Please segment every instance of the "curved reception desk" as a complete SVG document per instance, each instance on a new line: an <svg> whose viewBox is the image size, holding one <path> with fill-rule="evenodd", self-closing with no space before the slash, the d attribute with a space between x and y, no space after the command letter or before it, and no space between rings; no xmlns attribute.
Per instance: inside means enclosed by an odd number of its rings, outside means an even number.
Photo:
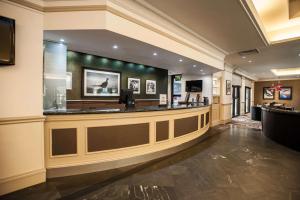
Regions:
<svg viewBox="0 0 300 200"><path fill-rule="evenodd" d="M298 111L290 111L272 108L264 107L262 109L262 123L263 131L264 135L273 140L281 144L291 148L295 150L300 151L300 112Z"/></svg>
<svg viewBox="0 0 300 200"><path fill-rule="evenodd" d="M45 123L45 160L48 178L65 176L100 171L142 163L168 155L184 149L198 142L199 137L203 135L209 128L210 116L210 106L198 106L157 107L159 106L132 109L75 110L57 111L45 111L46 118Z"/></svg>

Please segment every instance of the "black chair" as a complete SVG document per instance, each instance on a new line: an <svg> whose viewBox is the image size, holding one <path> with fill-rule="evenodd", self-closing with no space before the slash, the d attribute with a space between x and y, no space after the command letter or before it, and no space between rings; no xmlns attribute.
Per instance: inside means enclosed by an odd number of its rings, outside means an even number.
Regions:
<svg viewBox="0 0 300 200"><path fill-rule="evenodd" d="M257 121L261 121L261 110L262 110L260 106L252 106L251 109L251 119Z"/></svg>

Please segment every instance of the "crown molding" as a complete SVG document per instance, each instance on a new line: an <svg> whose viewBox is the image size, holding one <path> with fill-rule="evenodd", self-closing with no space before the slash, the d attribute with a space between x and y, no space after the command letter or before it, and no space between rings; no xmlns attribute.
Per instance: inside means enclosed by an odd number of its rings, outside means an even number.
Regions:
<svg viewBox="0 0 300 200"><path fill-rule="evenodd" d="M27 0L11 0L11 2L42 12L46 13L57 12L65 12L88 11L107 11L117 16L132 22L161 35L190 48L207 56L219 62L224 62L224 60L226 53L222 50L213 44L203 38L182 25L174 23L174 19L173 21L169 16L167 21L181 30L186 34L190 35L190 36L211 49L211 50L196 44L192 41L180 36L180 34L176 33L170 33L170 31L162 26L150 22L150 23L145 22L146 18L143 16L137 14L138 18L132 16L133 11L128 9L128 6L122 4L113 0L108 0L97 3L97 1L86 1L86 4L80 1L70 1L62 3L56 2L54 1L47 5L45 1L44 4L38 4L39 1ZM147 9L151 12L163 19L162 13L158 14L150 9L151 10ZM131 1L135 4L138 3L134 0ZM137 4L141 6L143 5Z"/></svg>
<svg viewBox="0 0 300 200"><path fill-rule="evenodd" d="M237 74L248 79L253 81L257 81L258 79L257 77L244 70L239 68L235 68L233 72L236 74Z"/></svg>
<svg viewBox="0 0 300 200"><path fill-rule="evenodd" d="M264 42L265 46L269 46L270 44L270 40L268 39L268 35L264 27L262 22L261 21L253 3L252 0L239 0L241 6L244 10L248 16L253 25L263 42Z"/></svg>
<svg viewBox="0 0 300 200"><path fill-rule="evenodd" d="M281 78L276 78L274 79L259 79L255 82L260 82L275 81L291 81L300 80L300 78L285 78L279 79Z"/></svg>

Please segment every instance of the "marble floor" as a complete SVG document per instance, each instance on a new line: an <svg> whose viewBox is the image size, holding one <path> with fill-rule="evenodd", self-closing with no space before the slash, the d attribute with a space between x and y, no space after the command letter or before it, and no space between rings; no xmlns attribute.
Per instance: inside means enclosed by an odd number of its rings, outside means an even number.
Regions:
<svg viewBox="0 0 300 200"><path fill-rule="evenodd" d="M233 124L247 128L257 129L262 130L262 123L259 121L257 121L251 120L251 115L249 114L245 114L247 115L243 115L232 118L232 122Z"/></svg>
<svg viewBox="0 0 300 200"><path fill-rule="evenodd" d="M209 129L210 137L188 149L171 156L147 164L116 170L112 170L105 173L96 173L49 180L45 183L32 187L1 197L0 199L13 200L19 199L24 200L45 200L64 199L87 200L202 200L228 200L254 200L282 200L300 200L300 153L289 149L265 138L259 130L232 124Z"/></svg>

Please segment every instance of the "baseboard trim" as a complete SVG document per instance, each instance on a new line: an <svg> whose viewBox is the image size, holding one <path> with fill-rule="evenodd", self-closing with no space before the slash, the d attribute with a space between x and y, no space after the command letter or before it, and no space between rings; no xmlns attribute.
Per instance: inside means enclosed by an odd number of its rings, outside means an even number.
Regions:
<svg viewBox="0 0 300 200"><path fill-rule="evenodd" d="M12 117L4 118L0 118L0 125L14 124L27 123L40 122L44 122L45 120L45 116L24 116L22 117Z"/></svg>
<svg viewBox="0 0 300 200"><path fill-rule="evenodd" d="M232 121L231 117L230 119L223 120L222 119L220 124L226 124L231 122Z"/></svg>
<svg viewBox="0 0 300 200"><path fill-rule="evenodd" d="M46 181L46 170L44 169L39 169L37 170L36 170L24 173L6 178L2 179L0 179L0 196L28 187L34 185L41 183Z"/></svg>
<svg viewBox="0 0 300 200"><path fill-rule="evenodd" d="M218 125L223 124L223 121L221 120L217 120L219 121L214 121L211 123L211 127L214 127Z"/></svg>

